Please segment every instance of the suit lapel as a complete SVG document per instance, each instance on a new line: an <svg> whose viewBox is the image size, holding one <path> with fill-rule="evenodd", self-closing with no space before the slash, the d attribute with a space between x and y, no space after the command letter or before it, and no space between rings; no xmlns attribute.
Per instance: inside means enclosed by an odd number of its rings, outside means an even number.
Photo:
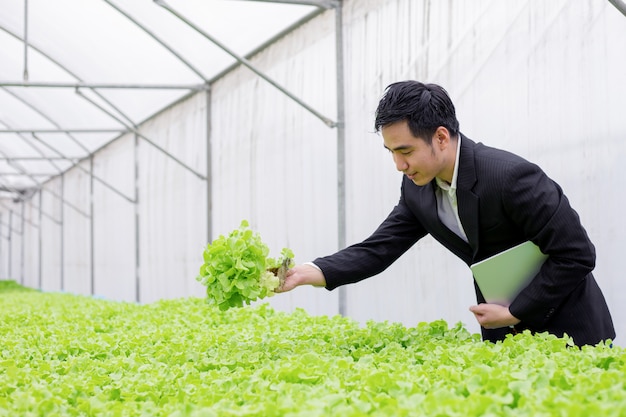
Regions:
<svg viewBox="0 0 626 417"><path fill-rule="evenodd" d="M468 240L469 245L472 249L472 258L474 258L478 252L479 232L479 197L473 192L473 188L477 180L476 169L474 161L474 149L475 143L462 134L457 181L457 196L459 216Z"/></svg>
<svg viewBox="0 0 626 417"><path fill-rule="evenodd" d="M430 183L421 187L419 200L420 204L424 209L420 211L424 217L424 223L428 225L428 231L433 237L462 259L466 260L471 257L472 251L467 243L442 223L438 216L437 203L435 192L437 186L434 180ZM407 179L407 187L418 187Z"/></svg>

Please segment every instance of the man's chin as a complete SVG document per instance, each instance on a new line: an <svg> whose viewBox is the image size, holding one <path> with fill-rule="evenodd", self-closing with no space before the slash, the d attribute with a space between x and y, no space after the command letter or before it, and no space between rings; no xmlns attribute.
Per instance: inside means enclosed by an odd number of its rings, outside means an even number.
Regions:
<svg viewBox="0 0 626 417"><path fill-rule="evenodd" d="M426 181L422 178L414 178L410 180L416 185L421 187L429 183L431 181Z"/></svg>

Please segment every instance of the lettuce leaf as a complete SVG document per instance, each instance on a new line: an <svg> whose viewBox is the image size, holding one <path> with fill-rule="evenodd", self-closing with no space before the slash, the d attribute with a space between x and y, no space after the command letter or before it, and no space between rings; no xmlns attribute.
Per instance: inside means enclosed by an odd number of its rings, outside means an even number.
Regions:
<svg viewBox="0 0 626 417"><path fill-rule="evenodd" d="M280 275L293 265L293 252L287 248L283 248L280 257L276 259L269 257L269 248L262 240L259 234L250 230L248 221L243 220L239 228L232 231L227 236L221 235L207 246L203 254L204 262L196 279L207 288L206 292L208 303L217 305L220 310L226 310L232 307L241 307L257 300L272 296L275 290L280 284Z"/></svg>

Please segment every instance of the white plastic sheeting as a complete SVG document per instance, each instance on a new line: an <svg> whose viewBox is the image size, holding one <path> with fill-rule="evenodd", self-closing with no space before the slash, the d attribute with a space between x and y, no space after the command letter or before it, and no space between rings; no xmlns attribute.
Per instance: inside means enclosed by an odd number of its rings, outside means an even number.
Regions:
<svg viewBox="0 0 626 417"><path fill-rule="evenodd" d="M626 19L608 1L495 1L437 2L406 0L355 0L343 2L346 116L346 221L348 245L367 237L392 209L399 196L400 177L372 126L374 110L386 84L410 78L443 84L455 101L462 131L472 139L516 152L540 164L564 189L579 214L598 250L596 275L614 315L620 345L626 331L626 308L621 260L626 243L626 221L620 214L624 202L620 162L626 157L626 83L622 82L626 58ZM94 200L71 197L71 203L94 215L91 227L75 209L61 204L48 191L37 193L26 203L2 202L1 273L36 287L93 293L116 299L150 301L163 297L202 294L202 289L194 281L210 220L214 237L236 228L245 217L277 254L284 245L293 249L299 263L337 250L337 133L245 68L237 68L212 83L210 93L200 92L140 126L142 133L209 178L208 184L131 133L96 153L84 166L139 202L134 205L75 168L60 180L45 184L52 191L69 195L75 190L90 189ZM469 269L430 238L424 238L383 274L346 288L346 312L361 323L370 319L396 321L409 325L442 318L451 323L462 321L474 332L479 329L467 308L475 301ZM332 119L337 111L334 11L325 12L254 56L253 63ZM337 291L300 288L270 299L271 304L286 311L300 306L314 314L338 313ZM94 230L93 264L86 262L83 244L87 230ZM57 220L63 219L62 227L39 212L39 204ZM93 288L84 285L93 276ZM208 161L212 171L203 170Z"/></svg>
<svg viewBox="0 0 626 417"><path fill-rule="evenodd" d="M137 221L134 204L123 197L135 198L135 169L134 164L137 144L134 135L126 135L94 156L93 161L93 173L122 194L113 192L101 182L92 180L93 208L92 232L93 240L93 270L89 272L85 270L85 277L92 278L92 290L94 294L108 298L129 301L140 300L137 290L136 273L136 255L138 250L136 240ZM160 219L154 219L155 224Z"/></svg>
<svg viewBox="0 0 626 417"><path fill-rule="evenodd" d="M156 148L141 141L139 146L138 225L139 229L140 289L139 299L145 302L156 301L164 296L173 297L204 294L202 288L195 279L199 272L204 247L208 241L207 228L208 211L206 193L207 188L206 181L180 165ZM158 118L147 123L141 130L159 145L201 175L206 176L207 112L206 94L199 94L180 105L168 110Z"/></svg>

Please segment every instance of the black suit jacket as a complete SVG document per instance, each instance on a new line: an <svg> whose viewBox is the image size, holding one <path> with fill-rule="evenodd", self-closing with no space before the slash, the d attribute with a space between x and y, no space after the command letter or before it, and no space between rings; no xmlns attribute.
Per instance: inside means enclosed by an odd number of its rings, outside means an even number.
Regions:
<svg viewBox="0 0 626 417"><path fill-rule="evenodd" d="M521 321L516 330L529 329L536 332L546 331L561 336L566 332L578 345L593 344L615 337L613 323L604 297L591 272L595 265L595 249L560 186L553 181L536 165L514 154L477 143L462 135L457 182L457 195L459 215L468 239L467 243L446 227L438 218L435 191L437 186L434 180L425 186L418 186L403 176L400 201L387 218L369 238L329 256L315 259L314 263L322 269L329 290L348 283L353 283L382 272L422 237L429 234L469 265L530 239L549 257L537 275L509 306L511 313ZM490 330L482 329L484 339L494 341L503 339L512 328ZM477 302L484 302L484 298L475 284Z"/></svg>

